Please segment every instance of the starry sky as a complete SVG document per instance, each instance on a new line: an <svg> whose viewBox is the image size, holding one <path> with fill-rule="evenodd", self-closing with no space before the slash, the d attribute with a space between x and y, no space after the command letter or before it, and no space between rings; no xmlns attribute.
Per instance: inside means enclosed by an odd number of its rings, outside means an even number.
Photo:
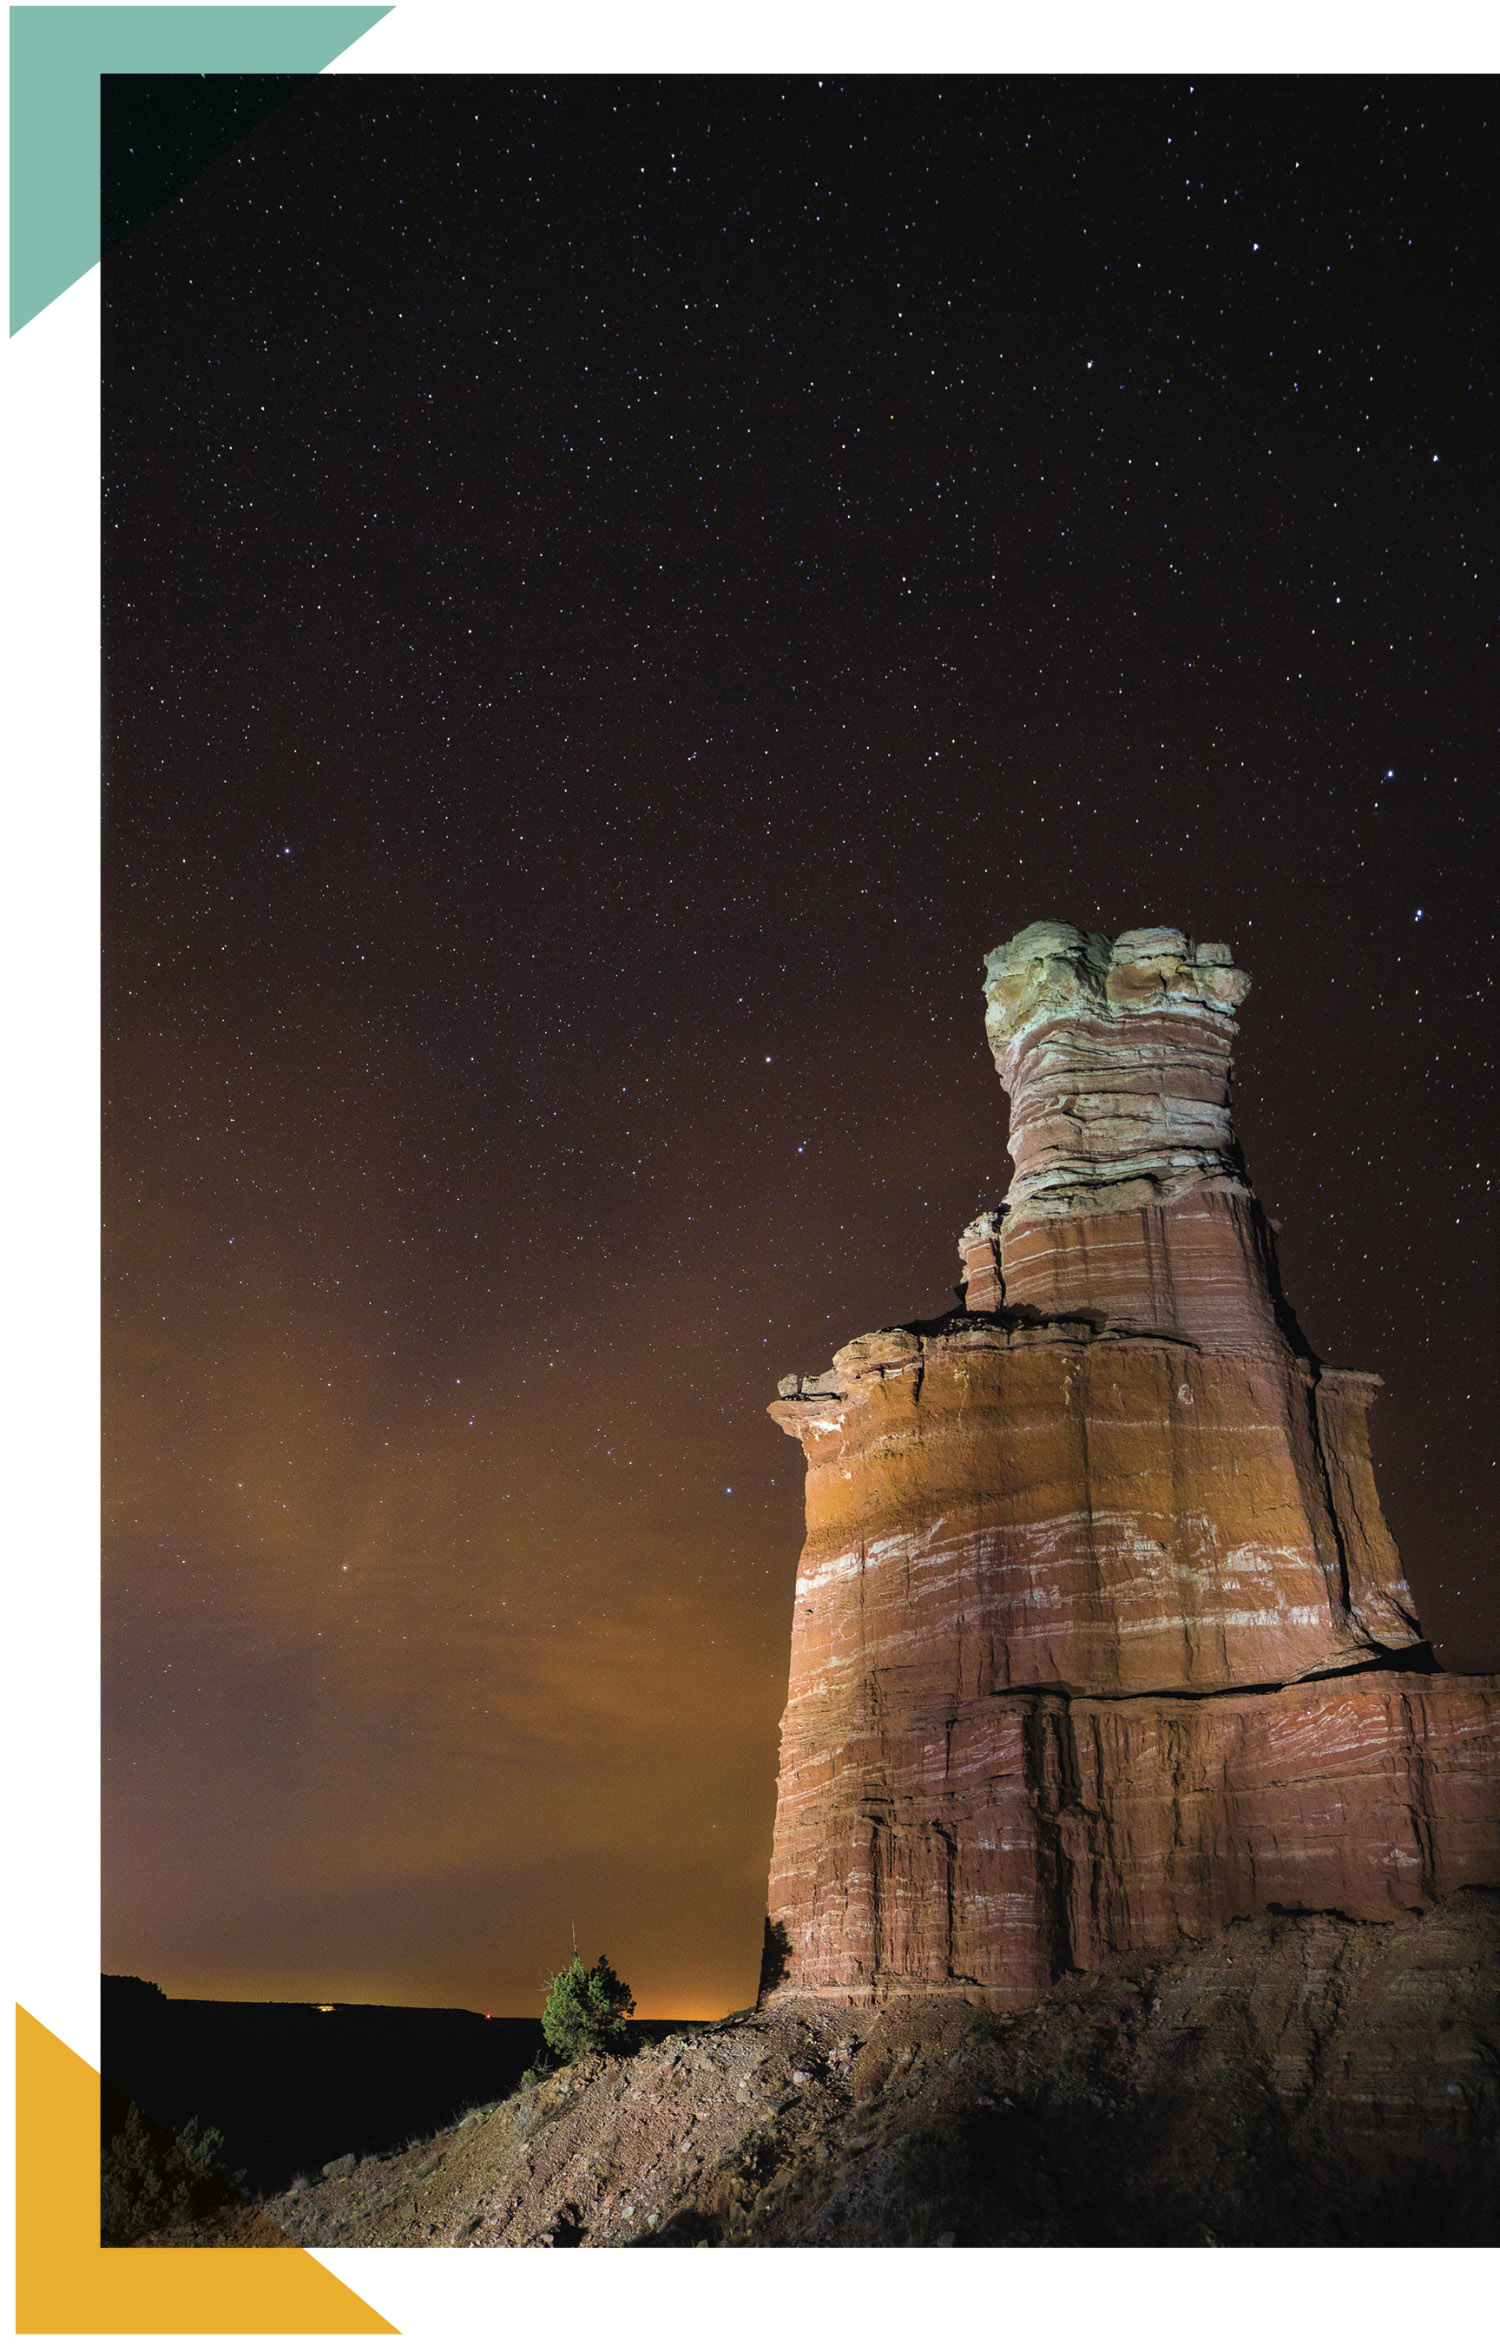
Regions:
<svg viewBox="0 0 1500 2345"><path fill-rule="evenodd" d="M608 1953L649 2015L711 2016L754 1997L801 1512L801 1454L763 1413L781 1373L817 1370L853 1334L948 1306L960 1227L1006 1189L1005 1105L983 1043L980 957L1034 918L1225 939L1255 976L1238 1055L1240 1136L1281 1238L1286 1288L1319 1354L1382 1373L1376 1464L1426 1626L1448 1668L1500 1666L1494 1443L1495 834L1493 85L1477 80L386 79L347 74L309 84L105 260L105 1963L181 1994L453 2004L530 2014L572 1946Z"/></svg>

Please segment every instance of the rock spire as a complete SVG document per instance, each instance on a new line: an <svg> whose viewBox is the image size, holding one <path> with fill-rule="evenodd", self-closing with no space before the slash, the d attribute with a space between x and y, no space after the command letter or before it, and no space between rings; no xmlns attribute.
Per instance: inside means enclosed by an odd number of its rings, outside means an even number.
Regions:
<svg viewBox="0 0 1500 2345"><path fill-rule="evenodd" d="M1108 939L1050 921L1029 927L986 959L987 1032L1010 1103L1014 1177L1005 1202L962 1233L963 1307L941 1318L856 1338L821 1376L785 1378L771 1413L807 1452L807 1537L798 1577L769 1909L789 1951L783 1988L861 2002L942 1990L1003 2006L1033 1999L1066 1967L1096 1968L1118 1952L1169 1946L1271 1904L1327 1904L1373 1918L1418 1906L1445 1887L1500 1880L1500 1681L1435 1676L1376 1494L1364 1419L1380 1379L1318 1363L1280 1294L1272 1234L1248 1181L1229 1115L1230 1052L1249 982L1227 948L1154 927Z"/></svg>
<svg viewBox="0 0 1500 2345"><path fill-rule="evenodd" d="M1250 981L1223 944L1195 945L1177 929L1139 929L1111 939L1042 921L986 958L986 1030L1010 1107L1011 1187L991 1229L988 1258L972 1224L960 1242L967 1278L981 1277L970 1304L992 1309L1000 1298L1052 1312L1091 1313L1115 1325L1248 1349L1305 1348L1281 1297L1271 1231L1248 1183L1230 1115L1230 1053Z"/></svg>

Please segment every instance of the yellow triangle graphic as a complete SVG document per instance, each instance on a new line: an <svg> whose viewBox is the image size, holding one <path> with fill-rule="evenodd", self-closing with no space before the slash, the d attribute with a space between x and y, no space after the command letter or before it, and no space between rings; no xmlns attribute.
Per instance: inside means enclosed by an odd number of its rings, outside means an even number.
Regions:
<svg viewBox="0 0 1500 2345"><path fill-rule="evenodd" d="M100 2247L99 2078L90 2065L18 2005L16 2057L17 2215L16 2236L16 2331L19 2335L160 2333L297 2334L400 2333L302 2249L108 2249Z"/></svg>

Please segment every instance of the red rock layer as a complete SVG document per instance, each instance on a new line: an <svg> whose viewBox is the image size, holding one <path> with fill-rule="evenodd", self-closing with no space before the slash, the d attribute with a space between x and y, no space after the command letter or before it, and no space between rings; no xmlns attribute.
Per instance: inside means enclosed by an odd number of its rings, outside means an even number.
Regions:
<svg viewBox="0 0 1500 2345"><path fill-rule="evenodd" d="M1051 1317L1078 1314L1124 1328L1163 1333L1215 1350L1284 1353L1288 1348L1271 1232L1256 1200L1242 1190L1218 1183L1165 1203L1145 1203L1120 1211L1073 1217L1008 1214L1000 1227L1000 1283L992 1304L1036 1309ZM969 1286L970 1308L982 1308L977 1289Z"/></svg>
<svg viewBox="0 0 1500 2345"><path fill-rule="evenodd" d="M1200 1700L1159 1696L1114 1701L1037 1692L953 1703L917 1703L871 1681L857 1716L840 1704L784 1763L769 1911L788 1933L788 1968L780 1991L875 2004L905 1993L945 1991L1001 2009L1033 2002L1067 1969L1098 1970L1123 1952L1174 1947L1274 1905L1386 1921L1467 1885L1500 1883L1500 1678L1454 1679L1381 1671L1321 1683Z"/></svg>
<svg viewBox="0 0 1500 2345"><path fill-rule="evenodd" d="M773 1403L772 1415L803 1440L807 1458L807 1536L797 1586L786 1737L797 1739L803 1698L835 1703L873 1671L968 1698L1024 1683L1111 1694L1269 1684L1366 1661L1421 1641L1408 1590L1373 1492L1363 1412L1379 1380L1343 1377L1325 1394L1314 1366L1285 1356L1211 1354L1169 1340L970 1321L920 1334L900 1329L860 1339L837 1355L831 1377Z"/></svg>

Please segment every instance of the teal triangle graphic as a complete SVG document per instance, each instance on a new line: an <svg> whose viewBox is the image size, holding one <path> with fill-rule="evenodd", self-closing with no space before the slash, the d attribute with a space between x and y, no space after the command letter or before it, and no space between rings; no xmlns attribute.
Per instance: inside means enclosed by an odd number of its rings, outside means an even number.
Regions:
<svg viewBox="0 0 1500 2345"><path fill-rule="evenodd" d="M150 218L297 93L309 87L316 75L105 74L100 75L100 255L107 256L124 238Z"/></svg>
<svg viewBox="0 0 1500 2345"><path fill-rule="evenodd" d="M10 331L15 333L98 261L100 250L100 74L317 74L388 12L389 6L111 7L15 6L10 8L11 262Z"/></svg>

